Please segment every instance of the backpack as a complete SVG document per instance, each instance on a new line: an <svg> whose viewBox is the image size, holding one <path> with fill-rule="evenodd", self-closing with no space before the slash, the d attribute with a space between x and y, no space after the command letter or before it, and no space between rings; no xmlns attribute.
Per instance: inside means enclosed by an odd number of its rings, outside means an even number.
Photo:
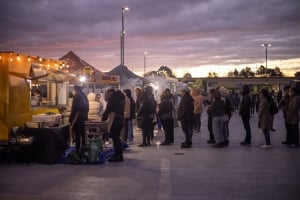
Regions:
<svg viewBox="0 0 300 200"><path fill-rule="evenodd" d="M279 111L277 104L273 99L271 102L269 112L271 116L272 114L272 116L278 113Z"/></svg>

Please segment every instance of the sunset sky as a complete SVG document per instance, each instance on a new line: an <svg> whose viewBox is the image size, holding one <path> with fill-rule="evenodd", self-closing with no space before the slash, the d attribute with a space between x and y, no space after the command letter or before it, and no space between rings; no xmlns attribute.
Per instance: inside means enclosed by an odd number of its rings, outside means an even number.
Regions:
<svg viewBox="0 0 300 200"><path fill-rule="evenodd" d="M251 67L254 72L260 65L265 65L265 48L260 46L263 42L273 44L268 49L268 68L280 67L285 75L293 76L296 71L300 71L300 0L294 0L139 0L19 0L0 0L0 51L9 51L57 59L61 57L71 50L86 61L103 72L108 71L120 64L121 8L127 6L131 9L125 13L125 65L139 75L143 74L144 66L144 51L148 52L146 59L146 71L157 70L161 65L168 66L179 77L186 73L191 73L193 77L206 77L209 72L215 72L220 75L226 74L230 70Z"/></svg>

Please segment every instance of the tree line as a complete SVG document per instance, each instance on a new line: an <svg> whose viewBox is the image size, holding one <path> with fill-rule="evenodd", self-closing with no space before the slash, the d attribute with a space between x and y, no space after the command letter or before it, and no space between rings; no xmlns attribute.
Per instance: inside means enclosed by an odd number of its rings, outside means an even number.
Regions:
<svg viewBox="0 0 300 200"><path fill-rule="evenodd" d="M249 67L242 68L239 72L236 68L234 71L229 71L227 75L227 77L241 77L245 78L250 77L266 77L264 76L271 77L284 77L283 73L279 67L271 68L266 68L266 67L262 65L255 71L251 71L253 70ZM144 77L155 76L160 76L176 78L175 74L173 72L169 67L165 66L161 66L157 71L151 71L146 73ZM215 72L209 72L207 76L209 78L217 78L218 74ZM185 75L184 73L183 79L188 79L193 77L190 73L186 73ZM300 78L300 71L299 71L294 74L295 77Z"/></svg>

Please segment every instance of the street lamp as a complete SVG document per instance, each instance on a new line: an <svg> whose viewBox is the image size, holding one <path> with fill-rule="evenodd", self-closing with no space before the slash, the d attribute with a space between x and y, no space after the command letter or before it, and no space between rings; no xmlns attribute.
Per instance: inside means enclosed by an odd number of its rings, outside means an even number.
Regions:
<svg viewBox="0 0 300 200"><path fill-rule="evenodd" d="M129 9L129 7L122 7L122 24L120 37L121 53L121 65L125 66L124 65L124 38L125 34L124 25L124 15L125 11L128 11Z"/></svg>
<svg viewBox="0 0 300 200"><path fill-rule="evenodd" d="M267 76L267 68L268 70L267 65L267 51L268 47L271 47L271 44L264 43L266 44L261 44L261 47L265 47L266 57L266 62L265 75L265 79L266 85L268 83Z"/></svg>
<svg viewBox="0 0 300 200"><path fill-rule="evenodd" d="M148 53L146 52L144 52L144 78L146 74L146 57Z"/></svg>

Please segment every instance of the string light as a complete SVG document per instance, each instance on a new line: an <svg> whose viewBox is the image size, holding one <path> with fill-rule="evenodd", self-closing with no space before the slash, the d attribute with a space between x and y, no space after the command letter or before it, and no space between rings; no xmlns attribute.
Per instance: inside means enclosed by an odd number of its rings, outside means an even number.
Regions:
<svg viewBox="0 0 300 200"><path fill-rule="evenodd" d="M34 64L38 66L42 69L42 68L45 70L52 70L57 71L55 70L66 69L70 67L64 63L64 62L56 60L48 59L49 58L46 59L39 56L33 56L22 54L11 52L6 52L8 53L2 52L4 53L0 53L0 61L7 60L8 62L12 62L12 63L16 61L24 63L22 62L26 61L29 62L30 65Z"/></svg>

